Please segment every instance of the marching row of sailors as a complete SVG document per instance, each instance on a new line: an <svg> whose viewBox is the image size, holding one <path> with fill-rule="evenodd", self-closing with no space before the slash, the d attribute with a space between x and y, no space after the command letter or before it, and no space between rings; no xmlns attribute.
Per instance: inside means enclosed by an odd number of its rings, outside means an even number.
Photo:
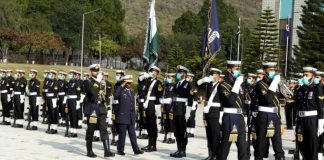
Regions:
<svg viewBox="0 0 324 160"><path fill-rule="evenodd" d="M29 105L31 126L27 126L27 130L37 130L38 116L38 107L43 106L43 116L47 117L48 129L46 133L53 134L57 133L57 124L71 126L69 137L77 137L77 130L81 125L84 115L87 125L86 138L87 156L96 157L92 150L92 142L100 137L104 147L106 157L115 156L110 150L109 139L107 130L108 122L111 118L112 144L117 144L117 154L125 155L124 151L126 132L127 131L135 154L140 154L157 151L158 123L159 118L164 137L163 143L177 143L177 151L169 155L173 157L180 158L186 157L186 149L189 137L194 137L195 117L200 94L205 95L205 99L203 119L206 131L208 150L208 156L205 160L227 160L231 144L235 142L238 149L237 159L242 160L250 159L250 144L254 149L254 156L256 160L260 160L269 156L270 139L272 144L276 160L285 160L285 155L282 145L283 126L280 113L281 83L280 75L276 73L277 64L272 62L263 63L263 68L256 71L256 74L249 73L245 77L240 73L241 61L228 61L225 77L220 69L210 68L209 75L194 83L193 76L185 66L177 66L177 73L167 73L163 82L158 79L160 69L153 65L148 72L140 73L138 80L137 97L132 89L132 75L126 75L120 70L116 72L116 84L112 93L112 86L107 79L108 75L100 72L100 66L96 64L90 66L90 74L82 81L80 72L71 70L69 74L52 70L44 73L44 80L43 89L40 91L40 83L37 79L37 70L31 70L29 74L29 82L25 77L25 71L19 70L13 75L13 70L0 70L1 86L0 84L1 101L3 108L3 125L11 125L10 110L14 109L12 127L23 128L25 94L29 99ZM323 147L324 118L323 107L323 94L324 74L311 67L304 67L303 78L297 81L289 81L289 88L292 94L284 96L286 100L286 109L287 129L292 129L292 125L296 125L296 146L304 159L311 160L322 159ZM137 144L135 129L139 128L139 139L148 139L148 145L140 149ZM119 135L117 142L114 138Z"/></svg>

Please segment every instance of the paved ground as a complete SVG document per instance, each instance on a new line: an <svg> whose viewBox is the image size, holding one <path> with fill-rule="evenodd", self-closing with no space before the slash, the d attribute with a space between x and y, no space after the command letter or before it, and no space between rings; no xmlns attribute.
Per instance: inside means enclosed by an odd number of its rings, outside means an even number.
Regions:
<svg viewBox="0 0 324 160"><path fill-rule="evenodd" d="M32 160L45 159L60 159L64 160L75 159L90 159L85 156L86 152L84 136L85 134L85 129L79 129L79 138L68 138L64 137L64 128L59 128L59 134L55 135L49 135L45 133L46 125L40 125L40 129L37 131L28 131L24 129L18 129L0 125L0 149L1 147L0 156L2 160L15 160L22 159L26 160L28 159ZM187 149L187 159L202 159L207 157L207 145L204 127L202 121L202 106L197 111L197 125L195 138L190 138ZM166 144L162 143L163 135L159 134L157 145L158 149L158 152L150 153L145 153L139 156L134 156L133 152L132 152L130 143L128 138L127 138L125 150L126 156L122 157L117 155L114 159L139 159L144 160L155 159L172 159L168 155L176 150L176 144ZM288 155L288 150L294 148L293 137L293 130L286 131L283 138L283 143L286 154L286 159L291 159L292 155ZM94 151L98 156L99 159L104 159L103 154L103 147L101 142L94 142ZM233 143L228 159L233 160L237 159L237 152L236 147ZM139 147L147 146L147 140L138 140ZM273 152L271 147L270 151L270 155L269 159L273 159ZM112 150L116 153L116 147L112 145ZM253 153L252 146L251 149Z"/></svg>

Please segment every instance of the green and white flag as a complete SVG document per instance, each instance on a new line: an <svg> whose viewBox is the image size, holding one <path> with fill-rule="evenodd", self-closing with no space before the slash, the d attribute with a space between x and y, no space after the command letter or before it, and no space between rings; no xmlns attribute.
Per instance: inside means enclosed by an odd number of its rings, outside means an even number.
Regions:
<svg viewBox="0 0 324 160"><path fill-rule="evenodd" d="M155 5L155 0L152 0L151 4L150 5L149 14L147 22L146 38L145 43L143 55L144 67L147 69L151 66L156 64L158 59L158 46L157 29L155 11L154 7Z"/></svg>

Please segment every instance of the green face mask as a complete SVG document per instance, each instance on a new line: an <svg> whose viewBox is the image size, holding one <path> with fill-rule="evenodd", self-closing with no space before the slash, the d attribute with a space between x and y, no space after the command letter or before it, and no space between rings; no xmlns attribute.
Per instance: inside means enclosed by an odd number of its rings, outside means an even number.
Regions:
<svg viewBox="0 0 324 160"><path fill-rule="evenodd" d="M72 75L68 75L68 78L69 80L73 78L73 76Z"/></svg>
<svg viewBox="0 0 324 160"><path fill-rule="evenodd" d="M176 76L177 79L180 80L182 79L182 75L179 73L177 73Z"/></svg>
<svg viewBox="0 0 324 160"><path fill-rule="evenodd" d="M0 78L4 77L3 76L3 74L0 74Z"/></svg>
<svg viewBox="0 0 324 160"><path fill-rule="evenodd" d="M17 79L18 77L18 75L16 74L14 74L14 78Z"/></svg>
<svg viewBox="0 0 324 160"><path fill-rule="evenodd" d="M33 75L32 74L28 74L29 79L30 78L33 78Z"/></svg>
<svg viewBox="0 0 324 160"><path fill-rule="evenodd" d="M10 74L8 73L7 72L6 77L10 77Z"/></svg>
<svg viewBox="0 0 324 160"><path fill-rule="evenodd" d="M52 79L52 76L50 75L47 76L48 79Z"/></svg>

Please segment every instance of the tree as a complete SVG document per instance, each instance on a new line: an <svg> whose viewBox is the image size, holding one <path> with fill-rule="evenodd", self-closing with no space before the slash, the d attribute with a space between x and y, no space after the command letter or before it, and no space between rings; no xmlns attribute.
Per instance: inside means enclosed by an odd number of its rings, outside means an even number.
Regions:
<svg viewBox="0 0 324 160"><path fill-rule="evenodd" d="M108 62L110 57L117 57L118 53L120 49L120 46L115 42L106 37L103 37L101 40L101 49L102 57L105 57L107 59L107 63ZM90 45L89 48L91 53L94 55L98 56L99 54L100 47L99 42L98 40L94 40ZM108 65L108 63L106 64ZM106 67L108 67L107 65ZM115 65L116 67L116 64Z"/></svg>
<svg viewBox="0 0 324 160"><path fill-rule="evenodd" d="M259 35L260 39L260 46L261 60L264 61L268 61L277 62L278 60L279 49L278 46L278 35L277 20L274 15L273 11L270 8L264 9L258 21L258 22L256 30L256 36Z"/></svg>
<svg viewBox="0 0 324 160"><path fill-rule="evenodd" d="M172 29L174 33L178 33L191 34L200 35L202 32L203 25L199 16L193 12L192 11L188 11L184 13L183 12L182 16L175 20L174 24L172 27Z"/></svg>
<svg viewBox="0 0 324 160"><path fill-rule="evenodd" d="M248 48L246 49L246 53L243 59L244 63L243 68L243 72L246 73L254 73L261 65L261 57L262 59L260 52L261 54L260 45L260 41L261 43L260 37L260 33L259 35L257 31L253 33L252 34L251 39L250 39Z"/></svg>
<svg viewBox="0 0 324 160"><path fill-rule="evenodd" d="M177 70L177 66L180 65L184 65L186 60L186 58L182 48L177 44L171 48L170 51L167 56L167 63L169 66L169 72L176 72Z"/></svg>
<svg viewBox="0 0 324 160"><path fill-rule="evenodd" d="M320 70L324 69L324 25L323 27L324 22L324 18L323 1L321 0L306 0L306 5L302 7L303 11L301 18L302 26L298 26L297 34L299 38L299 45L294 47L295 58L293 58L293 62L290 68L292 69L291 72L301 71L302 67L307 65L315 67Z"/></svg>

